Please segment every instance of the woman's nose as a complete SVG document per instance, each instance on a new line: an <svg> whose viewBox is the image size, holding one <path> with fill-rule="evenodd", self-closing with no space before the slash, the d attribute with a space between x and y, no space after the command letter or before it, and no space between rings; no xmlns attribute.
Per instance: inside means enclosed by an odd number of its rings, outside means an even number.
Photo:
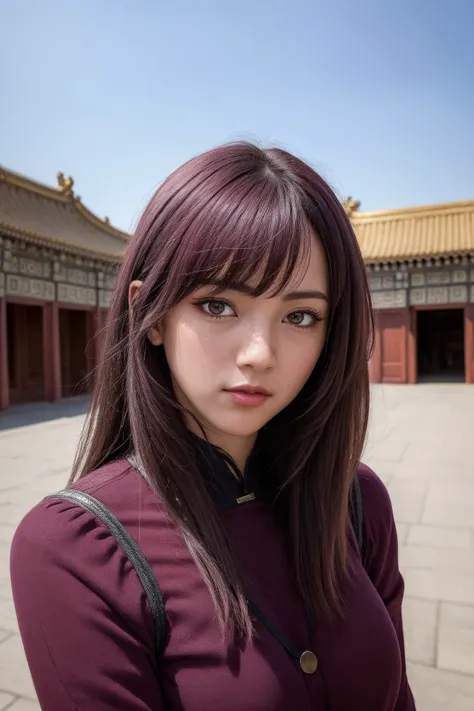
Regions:
<svg viewBox="0 0 474 711"><path fill-rule="evenodd" d="M260 331L253 331L249 336L247 340L238 351L236 362L239 368L248 367L261 370L265 370L273 367L275 363L275 354L273 345L271 341L271 334Z"/></svg>

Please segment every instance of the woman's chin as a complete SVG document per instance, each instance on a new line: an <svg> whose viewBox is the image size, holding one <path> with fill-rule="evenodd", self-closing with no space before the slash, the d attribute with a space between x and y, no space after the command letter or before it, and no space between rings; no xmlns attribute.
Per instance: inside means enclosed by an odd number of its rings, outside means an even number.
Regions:
<svg viewBox="0 0 474 711"><path fill-rule="evenodd" d="M264 425L268 422L268 418L257 417L254 413L253 417L249 416L234 418L223 419L210 423L209 423L214 431L219 432L224 435L234 437L240 437L245 438L255 436Z"/></svg>

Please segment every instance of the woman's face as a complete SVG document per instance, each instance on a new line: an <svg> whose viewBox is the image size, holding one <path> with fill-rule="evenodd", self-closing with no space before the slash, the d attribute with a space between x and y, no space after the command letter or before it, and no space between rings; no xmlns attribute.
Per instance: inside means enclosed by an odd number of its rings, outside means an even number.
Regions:
<svg viewBox="0 0 474 711"><path fill-rule="evenodd" d="M258 431L297 396L309 377L319 357L325 341L328 310L328 283L326 259L320 239L312 238L310 260L300 261L287 288L276 296L253 297L243 291L231 290L215 293L215 287L201 287L170 310L159 327L150 330L149 339L155 345L163 345L171 373L177 398L181 404L194 414L205 430L209 440L239 459L241 450L250 451ZM262 388L267 394L237 394L234 388Z"/></svg>

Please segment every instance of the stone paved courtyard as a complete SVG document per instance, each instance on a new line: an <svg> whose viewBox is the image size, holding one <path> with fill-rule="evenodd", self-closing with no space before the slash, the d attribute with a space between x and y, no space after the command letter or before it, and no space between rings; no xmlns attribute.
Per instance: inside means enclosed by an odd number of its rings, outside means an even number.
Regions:
<svg viewBox="0 0 474 711"><path fill-rule="evenodd" d="M364 460L375 469L388 486L395 510L400 540L400 563L407 584L404 615L409 678L416 697L418 711L474 711L474 386L447 385L375 386L373 393L373 409L369 439ZM84 401L53 406L44 405L0 414L0 711L34 711L39 708L25 661L14 612L9 583L9 548L14 529L26 511L42 498L65 484L83 419Z"/></svg>

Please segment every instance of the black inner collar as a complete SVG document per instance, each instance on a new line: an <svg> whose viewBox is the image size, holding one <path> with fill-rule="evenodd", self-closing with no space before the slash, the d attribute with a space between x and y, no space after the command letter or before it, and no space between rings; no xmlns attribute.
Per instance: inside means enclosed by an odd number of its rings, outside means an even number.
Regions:
<svg viewBox="0 0 474 711"><path fill-rule="evenodd" d="M263 446L258 440L248 460L243 474L239 469L233 458L222 450L197 435L192 436L195 445L199 469L208 487L211 495L218 507L228 509L239 505L239 499L253 493L257 499L271 501L276 497L278 484L270 473L268 460L265 456Z"/></svg>

